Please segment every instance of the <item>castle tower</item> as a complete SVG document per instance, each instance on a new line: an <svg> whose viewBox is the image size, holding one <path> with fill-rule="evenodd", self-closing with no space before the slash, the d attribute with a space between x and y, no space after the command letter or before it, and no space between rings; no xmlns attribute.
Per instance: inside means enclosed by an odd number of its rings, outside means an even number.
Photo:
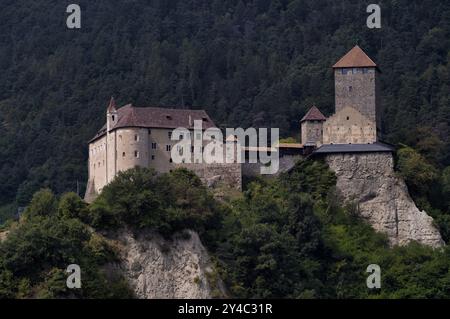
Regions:
<svg viewBox="0 0 450 319"><path fill-rule="evenodd" d="M109 132L114 126L117 122L118 117L117 116L117 110L115 101L113 97L111 97L110 103L109 103L106 114L107 118L107 132Z"/></svg>
<svg viewBox="0 0 450 319"><path fill-rule="evenodd" d="M378 68L374 61L369 58L360 47L356 45L333 66L335 78L335 112L337 113L346 107L350 107L355 109L370 121L377 127L379 122L377 119L380 113L378 109L379 105L378 101L379 95L377 90Z"/></svg>
<svg viewBox="0 0 450 319"><path fill-rule="evenodd" d="M320 111L316 106L312 106L311 108L301 120L301 142L305 145L309 144L319 146L323 143L323 122L326 121L326 118Z"/></svg>
<svg viewBox="0 0 450 319"><path fill-rule="evenodd" d="M105 144L106 164L104 168L106 176L106 183L109 183L113 179L117 172L117 147L116 134L109 133L116 124L118 120L118 114L115 101L112 96L107 109L106 116L106 146Z"/></svg>

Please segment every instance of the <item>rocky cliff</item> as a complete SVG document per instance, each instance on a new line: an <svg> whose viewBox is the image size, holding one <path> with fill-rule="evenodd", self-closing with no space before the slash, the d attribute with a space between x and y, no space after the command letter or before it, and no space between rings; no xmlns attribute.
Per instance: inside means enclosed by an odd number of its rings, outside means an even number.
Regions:
<svg viewBox="0 0 450 319"><path fill-rule="evenodd" d="M403 180L394 173L393 156L389 153L362 153L360 154L334 154L326 156L326 161L337 177L337 190L345 201L356 203L360 214L378 231L386 233L392 245L404 245L412 241L416 241L434 247L438 247L444 244L439 232L433 224L433 219L424 211L419 210L409 195L408 190Z"/></svg>
<svg viewBox="0 0 450 319"><path fill-rule="evenodd" d="M137 297L143 299L158 298L162 299L187 298L191 299L223 297L226 295L224 286L218 277L205 248L202 244L197 233L190 231L175 235L171 240L166 240L157 234L145 232L135 235L127 231L122 231L115 240L119 248L121 260L119 265L115 264L113 268L118 268L133 289Z"/></svg>

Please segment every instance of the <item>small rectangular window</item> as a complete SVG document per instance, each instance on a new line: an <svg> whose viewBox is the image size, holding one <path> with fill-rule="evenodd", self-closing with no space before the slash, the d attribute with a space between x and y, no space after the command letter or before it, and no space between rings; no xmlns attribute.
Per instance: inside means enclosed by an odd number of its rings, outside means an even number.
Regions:
<svg viewBox="0 0 450 319"><path fill-rule="evenodd" d="M156 149L157 147L157 143L152 143L152 149Z"/></svg>
<svg viewBox="0 0 450 319"><path fill-rule="evenodd" d="M170 140L172 136L172 132L170 130L168 133L168 137Z"/></svg>
<svg viewBox="0 0 450 319"><path fill-rule="evenodd" d="M135 157L138 158L139 158L139 152L137 151L135 151Z"/></svg>
<svg viewBox="0 0 450 319"><path fill-rule="evenodd" d="M151 129L148 129L148 134L151 135Z"/></svg>
<svg viewBox="0 0 450 319"><path fill-rule="evenodd" d="M155 160L155 155L152 155L151 158L153 160Z"/></svg>
<svg viewBox="0 0 450 319"><path fill-rule="evenodd" d="M166 151L170 152L171 150L171 145L166 145Z"/></svg>

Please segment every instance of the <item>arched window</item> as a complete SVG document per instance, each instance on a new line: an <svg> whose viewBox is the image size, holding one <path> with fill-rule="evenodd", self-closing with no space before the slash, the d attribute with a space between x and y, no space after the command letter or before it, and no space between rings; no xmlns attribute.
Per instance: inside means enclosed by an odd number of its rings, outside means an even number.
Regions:
<svg viewBox="0 0 450 319"><path fill-rule="evenodd" d="M135 157L138 158L139 158L139 151L135 151Z"/></svg>
<svg viewBox="0 0 450 319"><path fill-rule="evenodd" d="M122 154L122 157L125 157L126 155L124 151Z"/></svg>

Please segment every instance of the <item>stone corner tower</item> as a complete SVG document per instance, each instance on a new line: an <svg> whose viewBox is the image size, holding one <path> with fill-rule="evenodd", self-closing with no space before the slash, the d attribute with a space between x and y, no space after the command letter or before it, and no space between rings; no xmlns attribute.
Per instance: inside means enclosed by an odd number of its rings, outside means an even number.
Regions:
<svg viewBox="0 0 450 319"><path fill-rule="evenodd" d="M356 45L333 66L335 79L335 112L337 113L346 107L351 107L355 109L374 124L379 132L379 95L378 90L379 84L377 86L379 70L375 63L360 47Z"/></svg>
<svg viewBox="0 0 450 319"><path fill-rule="evenodd" d="M316 106L312 106L306 114L301 120L301 141L303 145L312 144L319 146L323 143L323 124L326 120L326 118L320 111Z"/></svg>

